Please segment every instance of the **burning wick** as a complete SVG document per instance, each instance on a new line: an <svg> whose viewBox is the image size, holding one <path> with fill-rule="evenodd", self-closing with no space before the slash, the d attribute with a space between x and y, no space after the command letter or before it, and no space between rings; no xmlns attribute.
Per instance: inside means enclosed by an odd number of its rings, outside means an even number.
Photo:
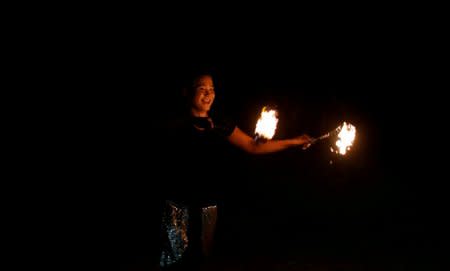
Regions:
<svg viewBox="0 0 450 271"><path fill-rule="evenodd" d="M338 134L338 139L335 144L338 149L334 152L344 155L345 155L348 150L350 150L350 148L353 144L354 138L355 140L356 130L354 126L345 122L344 122L342 126L339 128L340 130ZM333 148L332 151L334 151Z"/></svg>
<svg viewBox="0 0 450 271"><path fill-rule="evenodd" d="M313 139L312 142L303 147L303 149L307 149L313 144L321 140L331 137L337 136L338 138L335 144L337 148L336 150L332 147L330 147L330 151L340 154L345 155L352 145L356 134L356 130L354 126L345 122L342 125L331 131L319 137Z"/></svg>
<svg viewBox="0 0 450 271"><path fill-rule="evenodd" d="M261 112L260 117L257 122L255 130L255 140L257 141L262 139L263 141L272 139L275 133L277 126L278 120L277 115L277 111L275 110L269 110L265 107L264 106Z"/></svg>

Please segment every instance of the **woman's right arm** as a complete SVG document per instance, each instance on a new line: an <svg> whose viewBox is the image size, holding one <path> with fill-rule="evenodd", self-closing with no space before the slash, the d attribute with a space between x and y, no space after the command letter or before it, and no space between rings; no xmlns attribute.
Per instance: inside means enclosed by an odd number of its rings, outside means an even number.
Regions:
<svg viewBox="0 0 450 271"><path fill-rule="evenodd" d="M254 154L263 154L277 152L292 147L300 146L306 144L311 143L313 139L309 136L305 134L291 139L274 140L270 140L264 143L259 143L237 127L235 127L232 133L228 138L229 142L243 150L249 153Z"/></svg>

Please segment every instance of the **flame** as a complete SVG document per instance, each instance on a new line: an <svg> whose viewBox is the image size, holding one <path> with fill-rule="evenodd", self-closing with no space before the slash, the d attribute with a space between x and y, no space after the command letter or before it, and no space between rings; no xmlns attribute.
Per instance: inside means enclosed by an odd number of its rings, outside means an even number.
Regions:
<svg viewBox="0 0 450 271"><path fill-rule="evenodd" d="M345 122L344 122L342 126L338 128L340 132L338 134L338 139L335 144L338 148L338 150L336 150L336 153L341 153L339 154L345 155L352 145L355 138L356 132L356 130L354 126Z"/></svg>
<svg viewBox="0 0 450 271"><path fill-rule="evenodd" d="M264 106L261 112L260 117L257 122L255 130L255 134L256 134L266 139L270 139L274 136L277 126L278 121L277 114L276 110L268 110Z"/></svg>

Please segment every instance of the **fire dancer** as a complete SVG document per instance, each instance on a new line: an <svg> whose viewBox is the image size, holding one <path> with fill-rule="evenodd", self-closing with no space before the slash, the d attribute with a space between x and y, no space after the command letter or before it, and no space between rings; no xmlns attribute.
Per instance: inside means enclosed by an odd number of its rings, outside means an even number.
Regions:
<svg viewBox="0 0 450 271"><path fill-rule="evenodd" d="M259 142L244 132L233 123L210 113L216 94L212 75L208 73L202 73L191 80L184 90L184 94L188 107L186 117L176 125L176 129L171 130L172 137L170 140L173 153L168 155L171 163L175 166L172 170L180 171L187 176L184 180L168 181L169 194L164 207L162 225L162 251L160 259L160 265L163 269L192 262L197 263L210 253L217 216L217 203L221 188L217 184L217 177L224 177L224 163L220 163L219 150L224 143L229 143L250 154L261 154L277 152L292 147L297 147L311 143L312 138L305 134L294 138Z"/></svg>

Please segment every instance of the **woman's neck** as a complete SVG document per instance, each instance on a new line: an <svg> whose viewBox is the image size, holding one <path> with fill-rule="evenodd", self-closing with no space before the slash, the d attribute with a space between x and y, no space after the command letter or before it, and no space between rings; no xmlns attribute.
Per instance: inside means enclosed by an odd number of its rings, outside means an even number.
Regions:
<svg viewBox="0 0 450 271"><path fill-rule="evenodd" d="M200 111L193 109L191 109L191 116L196 117L208 117L208 112L206 111Z"/></svg>

